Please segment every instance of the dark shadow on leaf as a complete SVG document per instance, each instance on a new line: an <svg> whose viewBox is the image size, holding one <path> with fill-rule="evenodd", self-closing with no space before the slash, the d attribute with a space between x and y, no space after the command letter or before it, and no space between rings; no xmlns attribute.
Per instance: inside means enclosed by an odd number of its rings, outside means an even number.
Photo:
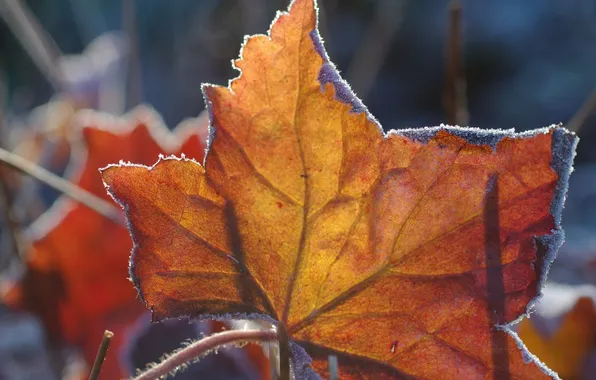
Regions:
<svg viewBox="0 0 596 380"><path fill-rule="evenodd" d="M403 373L386 364L372 360L331 350L308 342L299 341L297 343L304 347L313 360L312 366L323 379L329 379L328 364L328 359L329 355L336 355L338 360L339 370L339 379L346 377L353 378L359 378L363 380L398 380L412 380L417 378Z"/></svg>
<svg viewBox="0 0 596 380"><path fill-rule="evenodd" d="M492 357L494 372L494 378L505 380L510 379L509 362L507 344L507 334L496 328L495 325L504 323L506 314L506 296L502 268L502 260L500 234L498 174L494 173L487 183L485 199L484 219L485 225L485 251L487 278L487 309L489 320L492 326L491 335Z"/></svg>

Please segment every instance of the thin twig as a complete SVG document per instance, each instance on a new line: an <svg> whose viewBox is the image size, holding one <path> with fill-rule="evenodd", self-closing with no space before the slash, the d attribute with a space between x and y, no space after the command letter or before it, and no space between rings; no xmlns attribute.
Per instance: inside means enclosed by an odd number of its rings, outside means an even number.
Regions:
<svg viewBox="0 0 596 380"><path fill-rule="evenodd" d="M133 378L133 380L152 380L164 377L178 369L185 364L203 356L216 350L223 346L231 344L241 344L247 342L269 342L277 339L277 334L275 330L231 330L214 334L191 344L179 351L171 355L160 363Z"/></svg>
<svg viewBox="0 0 596 380"><path fill-rule="evenodd" d="M566 124L565 127L573 132L578 133L585 123L588 118L596 109L596 88L594 88L581 106Z"/></svg>
<svg viewBox="0 0 596 380"><path fill-rule="evenodd" d="M62 54L55 43L23 1L19 0L0 0L0 15L32 59L38 68L46 78L52 85L56 91L62 91L64 85L62 73L57 63Z"/></svg>
<svg viewBox="0 0 596 380"><path fill-rule="evenodd" d="M109 346L114 335L114 333L108 330L105 330L102 340L100 345L91 371L89 376L89 380L98 380L100 372L108 350Z"/></svg>
<svg viewBox="0 0 596 380"><path fill-rule="evenodd" d="M375 83L376 78L384 62L394 36L403 23L406 4L407 0L382 0L376 2L375 14L367 32L355 53L352 61L346 72L346 77L360 99L365 100Z"/></svg>
<svg viewBox="0 0 596 380"><path fill-rule="evenodd" d="M24 259L24 251L20 231L19 224L13 210L13 198L8 185L7 175L4 171L0 169L0 207L2 209L4 224L7 230L7 233L13 253L13 257L22 260ZM7 259L2 258L2 262ZM9 262L12 258L8 258Z"/></svg>
<svg viewBox="0 0 596 380"><path fill-rule="evenodd" d="M14 201L9 184L9 173L6 172L3 167L0 167L0 205L2 209L4 223L13 253L13 257L8 257L8 263L14 258L23 261L25 256L23 244L23 240L21 236L20 227L16 216L14 213L13 205ZM6 134L4 128L4 109L3 82L0 77L0 106L0 148L6 140ZM1 263L4 263L4 258L2 258Z"/></svg>
<svg viewBox="0 0 596 380"><path fill-rule="evenodd" d="M446 78L444 98L444 104L446 111L448 124L454 125L465 126L469 125L469 114L467 108L466 83L462 68L462 58L463 54L462 39L462 8L460 0L453 0L450 5L449 14L449 30L447 40L446 65Z"/></svg>
<svg viewBox="0 0 596 380"><path fill-rule="evenodd" d="M32 163L13 153L0 147L0 161L9 166L35 178L76 201L86 206L107 218L122 225L126 225L123 220L121 211L116 207L103 199L81 188L41 167Z"/></svg>

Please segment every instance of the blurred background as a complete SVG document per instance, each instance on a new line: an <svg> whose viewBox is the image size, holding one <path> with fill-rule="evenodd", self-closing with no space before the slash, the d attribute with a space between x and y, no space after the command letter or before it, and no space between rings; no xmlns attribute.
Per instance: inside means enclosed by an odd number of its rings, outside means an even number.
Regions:
<svg viewBox="0 0 596 380"><path fill-rule="evenodd" d="M577 304L577 300L596 299L596 162L596 67L596 0L461 0L319 0L321 33L330 58L385 130L455 123L486 128L529 130L561 122L581 136L563 219L567 239L551 271L544 299L537 306L539 312L520 333L539 346L548 365L560 368L562 378L596 379L596 316L592 302ZM142 0L0 0L0 75L1 115L0 145L63 177L71 152L64 140L67 125L77 109L89 108L120 115L143 103L154 107L171 129L183 120L197 116L205 109L200 83L225 84L238 74L231 66L245 34L265 33L277 10L286 10L289 0ZM76 376L77 346L48 340L46 328L37 315L0 304L0 379L57 379L68 365ZM128 371L144 365L176 347L184 339L222 326L183 323L144 329L145 314L136 323L139 333L132 337L122 358ZM27 191L27 211L11 205L15 227L24 231L54 202L58 193L30 178L13 178L3 170L3 182L19 201ZM201 378L259 379L259 360L239 350L231 350L221 359L209 359L193 366ZM0 256L0 265L7 279L14 261L10 224L5 213ZM578 338L563 326L582 326L579 335L586 341L573 358L563 360L557 351L574 345ZM134 350L145 338L163 345L154 354ZM223 376L216 367L233 370ZM161 331L170 327L176 334Z"/></svg>

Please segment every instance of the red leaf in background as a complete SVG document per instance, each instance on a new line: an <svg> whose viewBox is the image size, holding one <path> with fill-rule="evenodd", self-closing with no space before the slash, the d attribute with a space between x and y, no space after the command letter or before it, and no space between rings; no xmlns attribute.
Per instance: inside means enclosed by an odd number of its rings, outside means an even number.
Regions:
<svg viewBox="0 0 596 380"><path fill-rule="evenodd" d="M32 225L28 233L32 240L31 250L28 254L26 272L17 284L4 295L5 303L36 313L42 320L52 341L68 343L83 348L88 365L92 363L104 330L109 329L116 333L112 348L115 352L124 339L126 326L134 321L144 311L128 278L128 262L132 245L128 231L123 225L107 219L90 209L63 196ZM161 154L184 154L199 161L203 160L207 127L205 117L190 119L172 133L166 129L156 113L148 108L138 107L126 118L115 118L106 114L84 111L77 118L85 142L72 156L67 173L69 179L80 187L108 201L113 202L106 193L98 168L120 160L151 164ZM102 371L104 378L117 378L121 375L115 355L113 359L107 360Z"/></svg>

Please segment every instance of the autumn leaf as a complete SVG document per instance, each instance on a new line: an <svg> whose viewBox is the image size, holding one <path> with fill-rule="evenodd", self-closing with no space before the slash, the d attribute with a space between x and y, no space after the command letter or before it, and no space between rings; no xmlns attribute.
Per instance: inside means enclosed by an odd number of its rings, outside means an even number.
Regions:
<svg viewBox="0 0 596 380"><path fill-rule="evenodd" d="M505 326L527 312L527 305L538 294L547 269L561 242L560 215L576 138L560 126L525 133L446 127L392 131L386 135L329 62L316 29L316 8L311 0L295 0L286 14L279 15L267 36L248 37L235 64L242 74L227 87L204 86L214 131L204 165L189 159L162 159L150 168L137 165L112 165L101 171L108 190L126 210L135 246L131 259L131 273L140 296L152 310L154 320L184 315L199 317L210 315L262 318L275 322L290 337L295 374L301 379L313 376L302 348L310 354L315 372L326 377L328 354L338 355L341 379L399 379L412 377L430 379L539 379L548 377Z"/></svg>
<svg viewBox="0 0 596 380"><path fill-rule="evenodd" d="M27 256L27 267L23 278L3 295L3 300L10 305L34 312L41 317L52 341L69 343L83 348L88 364L92 364L105 328L116 332L113 348L123 341L125 328L137 319L142 311L132 285L128 279L128 259L132 246L126 227L116 221L107 219L87 207L62 197L26 231L33 244ZM131 161L150 164L161 154L185 154L200 160L204 155L204 140L201 134L207 125L199 126L196 120L190 119L173 133L169 132L155 113L148 108L138 107L125 120L90 111L80 114L76 123L81 129L84 144L72 158L67 172L70 179L80 187L109 201L97 169L117 160ZM116 360L106 362L103 372L121 375L107 367L117 365Z"/></svg>
<svg viewBox="0 0 596 380"><path fill-rule="evenodd" d="M565 380L580 379L583 363L595 347L596 339L596 312L592 298L587 297L579 297L572 309L565 313L558 328L552 336L546 336L532 324L533 319L526 319L520 322L518 329L518 333L530 351L536 355Z"/></svg>

